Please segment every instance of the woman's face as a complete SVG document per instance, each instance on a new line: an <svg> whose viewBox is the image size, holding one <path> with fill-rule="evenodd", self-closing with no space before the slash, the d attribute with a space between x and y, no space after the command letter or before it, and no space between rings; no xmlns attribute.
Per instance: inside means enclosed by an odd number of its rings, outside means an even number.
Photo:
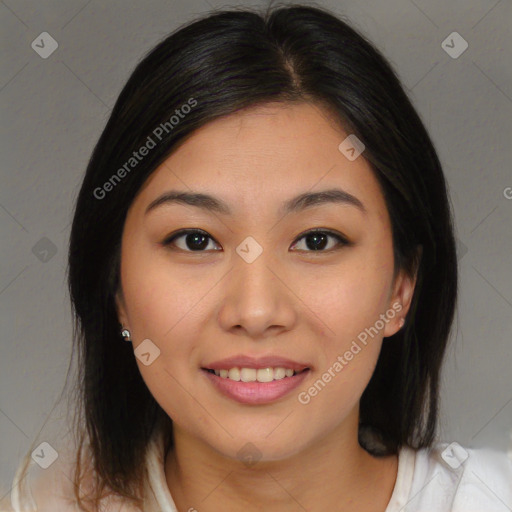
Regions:
<svg viewBox="0 0 512 512"><path fill-rule="evenodd" d="M338 148L348 135L327 119L325 112L313 105L270 104L216 120L198 130L150 176L128 211L122 241L121 272L122 291L117 301L120 322L130 330L138 366L149 390L180 431L226 456L237 458L247 442L251 442L263 460L275 460L295 454L350 424L352 436L360 398L376 366L383 338L396 333L407 310L415 283L401 273L393 282L393 250L390 220L381 190L363 154L352 161ZM177 202L165 201L146 212L152 202L169 191L207 194L225 205L225 210ZM338 201L292 201L299 195L339 189ZM203 232L182 235L165 245L171 235L185 228ZM294 368L305 372L289 378L275 368ZM206 370L220 368L231 371L227 379ZM245 367L240 383L233 367ZM330 233L303 236L312 229ZM243 361L220 361L232 357L246 357ZM255 378L272 382L243 382Z"/></svg>

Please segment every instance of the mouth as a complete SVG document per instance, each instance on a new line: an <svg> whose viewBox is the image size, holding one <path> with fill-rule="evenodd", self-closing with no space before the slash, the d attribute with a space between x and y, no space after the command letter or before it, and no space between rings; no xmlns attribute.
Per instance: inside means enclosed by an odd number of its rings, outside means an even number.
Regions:
<svg viewBox="0 0 512 512"><path fill-rule="evenodd" d="M254 368L238 367L227 369L221 369L201 368L201 372L218 393L223 396L242 404L254 405L269 404L287 396L307 378L311 371L309 367L298 370L281 367Z"/></svg>

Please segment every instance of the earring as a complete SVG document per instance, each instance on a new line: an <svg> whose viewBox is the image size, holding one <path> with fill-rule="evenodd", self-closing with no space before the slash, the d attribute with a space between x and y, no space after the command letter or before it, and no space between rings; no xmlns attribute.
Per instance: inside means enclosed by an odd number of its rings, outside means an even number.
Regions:
<svg viewBox="0 0 512 512"><path fill-rule="evenodd" d="M121 336L123 337L125 341L129 342L133 341L129 338L131 337L130 331L128 329L124 328L121 332Z"/></svg>
<svg viewBox="0 0 512 512"><path fill-rule="evenodd" d="M405 322L405 319L402 317L399 322L399 329L400 329L404 326Z"/></svg>

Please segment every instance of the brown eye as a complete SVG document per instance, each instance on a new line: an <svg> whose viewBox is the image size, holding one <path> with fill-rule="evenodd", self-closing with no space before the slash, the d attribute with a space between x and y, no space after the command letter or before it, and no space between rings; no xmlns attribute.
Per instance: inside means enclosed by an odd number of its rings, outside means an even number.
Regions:
<svg viewBox="0 0 512 512"><path fill-rule="evenodd" d="M298 240L305 239L306 252L328 252L349 244L348 240L336 233L330 231L320 230L313 230L302 235ZM329 245L329 238L333 239L335 240L334 247L330 247L326 250L326 246ZM298 243L296 242L294 246Z"/></svg>
<svg viewBox="0 0 512 512"><path fill-rule="evenodd" d="M179 231L163 242L163 245L167 246L175 243L176 240L183 238L183 242L182 247L178 246L179 249L189 252L205 252L205 248L207 248L209 243L208 240L213 240L207 233L201 230L193 229Z"/></svg>

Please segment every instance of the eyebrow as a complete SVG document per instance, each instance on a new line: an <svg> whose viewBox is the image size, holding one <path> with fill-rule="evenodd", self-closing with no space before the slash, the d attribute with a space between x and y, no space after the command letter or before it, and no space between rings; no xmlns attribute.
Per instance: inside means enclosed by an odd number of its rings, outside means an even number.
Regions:
<svg viewBox="0 0 512 512"><path fill-rule="evenodd" d="M330 189L317 192L306 192L284 202L281 207L279 213L282 214L296 213L312 207L328 204L343 204L353 206L366 215L367 211L362 202L355 196L341 189ZM207 211L215 212L224 215L231 216L233 213L227 203L220 199L204 193L171 190L164 193L151 202L145 210L145 214L165 204L173 204L178 203L197 207Z"/></svg>

